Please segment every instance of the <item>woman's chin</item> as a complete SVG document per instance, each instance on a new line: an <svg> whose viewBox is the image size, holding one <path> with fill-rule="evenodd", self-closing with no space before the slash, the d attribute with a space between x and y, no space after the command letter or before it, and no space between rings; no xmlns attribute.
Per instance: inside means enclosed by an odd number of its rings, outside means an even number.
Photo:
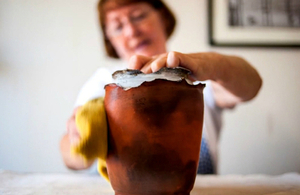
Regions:
<svg viewBox="0 0 300 195"><path fill-rule="evenodd" d="M136 55L140 55L150 57L161 54L161 53L156 52L158 51L144 50L140 50L135 52Z"/></svg>
<svg viewBox="0 0 300 195"><path fill-rule="evenodd" d="M137 50L131 53L131 54L125 57L125 59L129 60L133 55L139 55L148 57L152 57L156 55L159 55L166 52L159 52L151 50Z"/></svg>

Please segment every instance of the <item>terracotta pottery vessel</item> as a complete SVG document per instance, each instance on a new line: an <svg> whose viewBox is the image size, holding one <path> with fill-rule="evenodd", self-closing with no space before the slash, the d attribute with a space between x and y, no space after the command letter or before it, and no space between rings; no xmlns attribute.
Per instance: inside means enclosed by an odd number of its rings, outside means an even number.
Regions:
<svg viewBox="0 0 300 195"><path fill-rule="evenodd" d="M116 195L163 195L176 194L188 195L193 187L196 175L199 157L202 132L204 103L203 105L203 92L204 84L190 85L184 80L178 81L172 81L157 79L150 82L144 82L140 86L126 90L115 84L110 84L106 86L105 106L109 126L107 167L110 180Z"/></svg>

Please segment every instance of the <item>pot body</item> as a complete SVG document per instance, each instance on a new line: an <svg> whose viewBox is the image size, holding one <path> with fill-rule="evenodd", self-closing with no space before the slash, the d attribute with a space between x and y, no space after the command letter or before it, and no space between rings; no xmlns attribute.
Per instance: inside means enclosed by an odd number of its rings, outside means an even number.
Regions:
<svg viewBox="0 0 300 195"><path fill-rule="evenodd" d="M108 148L107 165L108 173L111 183L116 195L128 195L130 194L138 195L183 194L189 194L193 187L196 175L199 157L202 133L204 103L203 105L203 89L205 85L201 84L194 86L188 85L184 80L180 82L175 82L164 80L155 80L151 82L146 82L136 88L132 88L126 91L114 84L106 85L105 107L107 114L109 128L108 137Z"/></svg>

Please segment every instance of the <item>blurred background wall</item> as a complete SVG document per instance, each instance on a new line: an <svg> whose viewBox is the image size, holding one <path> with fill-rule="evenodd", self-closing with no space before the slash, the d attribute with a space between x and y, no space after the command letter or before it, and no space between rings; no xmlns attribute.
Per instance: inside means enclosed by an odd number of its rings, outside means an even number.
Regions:
<svg viewBox="0 0 300 195"><path fill-rule="evenodd" d="M42 0L0 0L0 159L0 169L28 172L65 172L69 171L64 167L59 150L59 141L65 130L67 119L71 114L76 96L81 86L98 67L107 66L112 63L118 63L105 57L97 19L96 0L54 0L50 1ZM225 54L234 54L245 58L259 71L264 81L262 89L257 97L252 101L225 112L224 119L224 126L220 141L220 155L219 170L220 174L249 174L253 173L278 174L287 172L300 171L300 72L300 50L284 48L221 48L211 47L208 43L208 28L207 5L206 0L165 0L177 15L178 23L177 29L169 42L169 50L184 52L197 52L213 51Z"/></svg>

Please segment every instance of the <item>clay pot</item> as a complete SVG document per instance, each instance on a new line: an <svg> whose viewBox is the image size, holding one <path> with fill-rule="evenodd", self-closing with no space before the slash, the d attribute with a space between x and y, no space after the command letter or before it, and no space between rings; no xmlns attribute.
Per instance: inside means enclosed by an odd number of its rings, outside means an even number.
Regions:
<svg viewBox="0 0 300 195"><path fill-rule="evenodd" d="M203 117L203 89L205 85L201 84L194 86L187 84L185 80L179 82L175 82L164 80L155 80L151 82L145 82L140 86L126 91L115 84L110 84L106 86L105 106L109 126L108 141L108 149L107 166L109 178L116 195L147 195L176 194L188 195L193 187L196 175L199 156L202 133Z"/></svg>

